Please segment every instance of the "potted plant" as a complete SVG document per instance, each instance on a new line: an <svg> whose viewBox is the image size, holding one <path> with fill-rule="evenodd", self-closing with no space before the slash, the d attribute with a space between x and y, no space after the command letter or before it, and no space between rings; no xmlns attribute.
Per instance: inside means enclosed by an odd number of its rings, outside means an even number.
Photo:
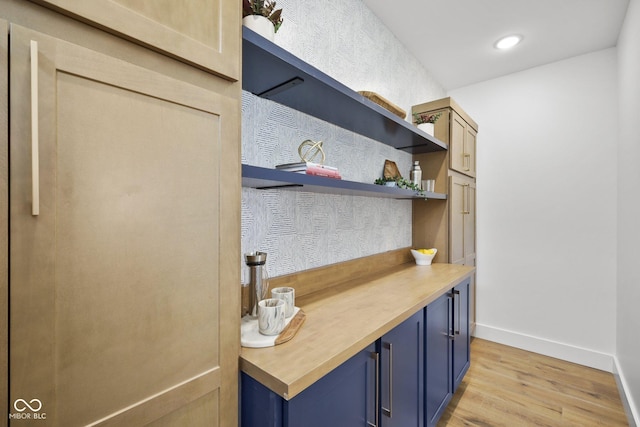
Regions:
<svg viewBox="0 0 640 427"><path fill-rule="evenodd" d="M424 191L417 185L409 181L404 178L396 176L397 177L384 177L376 179L374 182L377 185L381 185L393 187L397 187L402 189L406 189L415 191L419 196L424 196Z"/></svg>
<svg viewBox="0 0 640 427"><path fill-rule="evenodd" d="M441 117L442 112L432 114L426 113L413 113L414 124L419 128L427 133L432 136L434 136L434 125L436 121Z"/></svg>
<svg viewBox="0 0 640 427"><path fill-rule="evenodd" d="M277 3L272 0L243 0L243 25L263 36L273 42L275 34L283 23L282 13L282 9L275 9Z"/></svg>
<svg viewBox="0 0 640 427"><path fill-rule="evenodd" d="M382 185L389 186L393 187L397 185L397 180L400 178L396 177L383 177L375 180L374 183L377 185Z"/></svg>

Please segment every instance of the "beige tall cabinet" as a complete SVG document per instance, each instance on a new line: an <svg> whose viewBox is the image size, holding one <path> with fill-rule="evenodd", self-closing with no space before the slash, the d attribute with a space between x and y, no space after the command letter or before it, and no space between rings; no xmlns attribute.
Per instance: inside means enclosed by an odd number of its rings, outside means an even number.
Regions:
<svg viewBox="0 0 640 427"><path fill-rule="evenodd" d="M430 200L426 202L418 200L413 202L413 245L421 247L437 247L438 252L434 261L476 266L476 145L478 125L451 97L438 100L418 105L412 108L412 113L440 113L440 117L435 124L435 137L448 144L448 151L443 153L428 153L414 156L414 160L419 160L423 171L423 179L436 179L436 192L448 193L447 201ZM470 318L472 333L475 329L475 302L476 288L474 274L470 289Z"/></svg>
<svg viewBox="0 0 640 427"><path fill-rule="evenodd" d="M7 417L12 425L24 425L25 415L45 426L103 425L206 426L237 426L239 332L240 104L239 63L240 13L237 1L198 0L196 9L184 9L189 2L69 1L31 2L2 0L0 48L9 35L8 62L0 72L9 79L9 105L3 96L0 118L9 113L9 156L1 158L3 175L8 169L9 199L2 193L9 212L9 257L8 378ZM210 49L201 59L197 48L181 42L196 37L171 19L186 12L196 28L208 28ZM214 62L206 56L218 52ZM220 23L226 19L237 26Z"/></svg>

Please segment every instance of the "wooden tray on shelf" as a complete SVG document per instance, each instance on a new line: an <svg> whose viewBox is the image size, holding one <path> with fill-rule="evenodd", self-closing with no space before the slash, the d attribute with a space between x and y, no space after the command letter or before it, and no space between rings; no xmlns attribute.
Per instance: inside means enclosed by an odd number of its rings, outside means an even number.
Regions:
<svg viewBox="0 0 640 427"><path fill-rule="evenodd" d="M359 91L357 92L373 102L381 106L396 115L402 119L405 119L407 114L404 110L375 92L367 91Z"/></svg>

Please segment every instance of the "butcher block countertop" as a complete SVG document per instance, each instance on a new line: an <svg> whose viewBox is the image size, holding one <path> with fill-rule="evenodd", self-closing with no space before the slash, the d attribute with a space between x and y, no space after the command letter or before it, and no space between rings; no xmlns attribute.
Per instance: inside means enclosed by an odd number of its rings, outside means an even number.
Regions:
<svg viewBox="0 0 640 427"><path fill-rule="evenodd" d="M306 320L292 341L273 347L263 348L242 348L240 364L240 369L285 399L290 400L315 382L452 288L474 272L474 267L438 263L427 266L418 266L411 261L371 275L364 275L324 289L296 298L296 303L306 314ZM295 280L291 279L287 286L292 286L298 290Z"/></svg>

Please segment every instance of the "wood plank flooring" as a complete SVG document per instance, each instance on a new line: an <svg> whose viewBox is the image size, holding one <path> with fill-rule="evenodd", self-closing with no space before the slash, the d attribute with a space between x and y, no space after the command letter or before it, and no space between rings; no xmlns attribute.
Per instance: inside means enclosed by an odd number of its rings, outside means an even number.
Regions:
<svg viewBox="0 0 640 427"><path fill-rule="evenodd" d="M437 427L452 426L582 426L628 426L627 420L613 374L476 338L471 343L471 367L440 421Z"/></svg>

